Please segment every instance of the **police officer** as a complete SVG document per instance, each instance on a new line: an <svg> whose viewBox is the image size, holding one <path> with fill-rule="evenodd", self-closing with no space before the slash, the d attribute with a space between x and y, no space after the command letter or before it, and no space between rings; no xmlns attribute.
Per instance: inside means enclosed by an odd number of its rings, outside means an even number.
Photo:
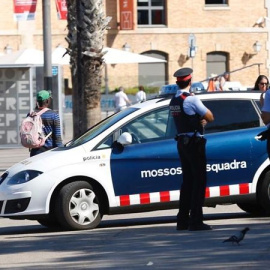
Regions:
<svg viewBox="0 0 270 270"><path fill-rule="evenodd" d="M265 97L261 96L261 103L262 107L261 112L261 119L262 119L264 124L267 126L267 130L262 132L256 136L258 136L260 138L258 139L263 141L263 140L267 139L267 151L269 159L270 159L270 89L268 89L265 93Z"/></svg>
<svg viewBox="0 0 270 270"><path fill-rule="evenodd" d="M203 230L212 230L211 226L203 223L203 213L202 208L204 203L206 183L206 156L205 151L206 139L203 137L205 124L214 120L212 112L203 105L199 98L189 93L189 89L191 85L192 75L193 70L190 68L183 68L176 71L173 76L177 78L176 82L179 88L176 94L172 99L170 103L170 110L176 127L177 133L176 139L177 141L177 147L182 167L183 177L183 181L180 192L179 209L177 217L177 230L188 230L192 231Z"/></svg>

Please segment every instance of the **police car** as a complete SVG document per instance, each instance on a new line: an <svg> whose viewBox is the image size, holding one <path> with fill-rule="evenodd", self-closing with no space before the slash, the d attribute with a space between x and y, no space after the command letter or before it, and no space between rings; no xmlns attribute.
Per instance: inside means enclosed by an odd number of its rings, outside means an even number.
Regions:
<svg viewBox="0 0 270 270"><path fill-rule="evenodd" d="M182 180L182 170L178 155L174 138L176 134L175 127L168 108L171 96L166 94L132 106L107 118L64 146L27 159L9 168L0 178L0 216L4 218L37 220L41 224L51 228L57 226L70 231L96 228L104 215L174 208L178 208L179 192ZM259 92L216 92L197 95L213 113L216 120L206 126L205 136L207 140L207 184L205 206L214 206L218 204L237 204L245 211L256 214L270 214L270 165L266 150L266 142L256 140L256 135L266 129L260 118Z"/></svg>

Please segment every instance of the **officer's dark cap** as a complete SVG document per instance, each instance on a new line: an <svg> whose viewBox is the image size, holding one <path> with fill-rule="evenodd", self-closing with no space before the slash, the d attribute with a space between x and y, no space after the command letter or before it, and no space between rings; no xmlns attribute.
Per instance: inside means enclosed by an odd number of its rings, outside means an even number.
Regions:
<svg viewBox="0 0 270 270"><path fill-rule="evenodd" d="M193 72L194 71L190 68L182 68L178 70L174 73L174 77L178 78L177 79L177 81L186 81L192 78L192 75L191 75Z"/></svg>

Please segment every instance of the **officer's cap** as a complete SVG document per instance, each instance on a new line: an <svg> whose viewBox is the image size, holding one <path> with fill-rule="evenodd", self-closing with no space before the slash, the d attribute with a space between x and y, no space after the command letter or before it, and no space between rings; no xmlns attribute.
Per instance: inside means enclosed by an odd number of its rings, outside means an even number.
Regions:
<svg viewBox="0 0 270 270"><path fill-rule="evenodd" d="M174 73L174 77L178 78L177 79L177 81L186 81L192 78L192 75L191 75L193 72L194 71L190 68L182 68L178 70Z"/></svg>

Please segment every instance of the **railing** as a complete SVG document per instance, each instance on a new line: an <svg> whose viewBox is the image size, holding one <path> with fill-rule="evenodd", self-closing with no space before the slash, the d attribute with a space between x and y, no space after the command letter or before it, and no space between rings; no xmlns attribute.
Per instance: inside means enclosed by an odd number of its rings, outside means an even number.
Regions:
<svg viewBox="0 0 270 270"><path fill-rule="evenodd" d="M262 63L253 63L255 64L251 64L251 65L236 69L232 71L224 72L230 74L236 72L237 72L244 69L249 68L253 66L256 66L257 64L258 68L258 73L260 76L260 66L264 64ZM219 77L224 75L224 73L220 74L219 74L216 76L214 77ZM209 78L206 79L199 82L204 82L209 80Z"/></svg>

